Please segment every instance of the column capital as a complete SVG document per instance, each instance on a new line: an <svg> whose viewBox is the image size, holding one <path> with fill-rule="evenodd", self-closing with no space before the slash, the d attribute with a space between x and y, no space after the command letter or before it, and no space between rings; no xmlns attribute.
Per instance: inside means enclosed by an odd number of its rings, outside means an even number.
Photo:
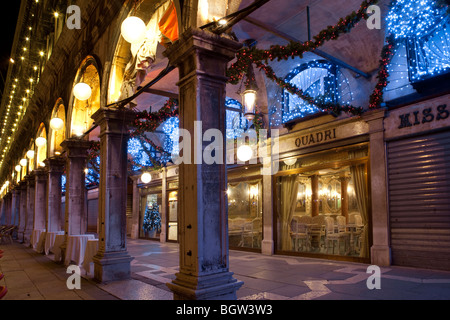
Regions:
<svg viewBox="0 0 450 320"><path fill-rule="evenodd" d="M59 156L57 157L47 158L44 162L46 166L46 168L48 172L63 173L64 171L64 167L66 163L66 161L63 157Z"/></svg>
<svg viewBox="0 0 450 320"><path fill-rule="evenodd" d="M177 65L182 60L186 58L186 54L192 51L200 49L200 50L214 52L215 60L222 56L229 61L234 58L236 51L242 47L242 44L228 38L203 30L196 28L190 28L182 34L177 42L166 50L163 55L169 58L173 64Z"/></svg>
<svg viewBox="0 0 450 320"><path fill-rule="evenodd" d="M35 181L35 173L34 171L30 173L24 177L24 181L28 184Z"/></svg>
<svg viewBox="0 0 450 320"><path fill-rule="evenodd" d="M113 129L119 129L120 133L123 131L123 124L127 125L132 122L135 118L135 112L129 109L122 108L118 109L114 109L102 107L96 111L91 117L97 125L101 126L106 121L115 121L120 122L121 126L120 128L110 128Z"/></svg>
<svg viewBox="0 0 450 320"><path fill-rule="evenodd" d="M21 191L26 190L27 186L27 183L25 179L24 179L20 181L18 185L20 187L18 187Z"/></svg>
<svg viewBox="0 0 450 320"><path fill-rule="evenodd" d="M182 83L192 76L196 74L211 78L218 78L219 81L226 81L226 71L227 63L233 59L236 53L242 46L240 43L210 32L198 29L189 29L180 36L180 40L176 42L170 47L163 52L164 56L168 57L171 64L178 66L180 83Z"/></svg>
<svg viewBox="0 0 450 320"><path fill-rule="evenodd" d="M45 168L39 168L34 170L35 179L38 180L43 180L47 177L47 173Z"/></svg>
<svg viewBox="0 0 450 320"><path fill-rule="evenodd" d="M67 153L67 157L71 158L78 157L87 157L87 151L90 147L90 142L87 140L85 140L77 138L69 138L61 143L61 145L66 152Z"/></svg>

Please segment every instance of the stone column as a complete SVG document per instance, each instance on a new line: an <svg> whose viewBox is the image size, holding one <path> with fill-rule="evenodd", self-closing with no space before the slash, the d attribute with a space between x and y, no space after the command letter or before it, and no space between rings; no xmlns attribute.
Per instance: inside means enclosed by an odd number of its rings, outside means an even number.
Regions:
<svg viewBox="0 0 450 320"><path fill-rule="evenodd" d="M369 124L370 144L370 171L371 183L372 225L372 229L373 243L371 249L371 263L380 266L389 266L391 263L391 251L389 243L389 223L387 193L387 177L386 164L387 166L384 137L384 127L383 123L385 112L384 110L374 110L366 113L363 118Z"/></svg>
<svg viewBox="0 0 450 320"><path fill-rule="evenodd" d="M100 173L99 196L99 250L93 259L94 263L94 276L97 281L104 282L126 279L131 277L130 264L132 257L127 253L126 238L126 214L127 192L127 148L129 135L127 125L135 119L134 113L129 110L114 110L101 107L92 117L96 124L100 126Z"/></svg>
<svg viewBox="0 0 450 320"><path fill-rule="evenodd" d="M5 220L4 221L5 225L10 225L11 223L11 213L12 195L10 190L5 196L4 199L4 209L5 207L4 216Z"/></svg>
<svg viewBox="0 0 450 320"><path fill-rule="evenodd" d="M89 141L79 139L75 138L71 138L64 141L61 145L67 153L66 168L66 179L65 220L65 232L66 236L71 235L81 235L86 233L87 229L87 215L85 201L86 203L85 178L85 169L87 165L87 153L90 146Z"/></svg>
<svg viewBox="0 0 450 320"><path fill-rule="evenodd" d="M262 194L263 208L263 231L262 250L262 254L269 255L274 255L274 227L273 204L273 197L274 175L263 174L263 190ZM265 171L271 170L273 173L273 162L271 158L272 157L271 152L268 156L271 161L263 161L263 164Z"/></svg>
<svg viewBox="0 0 450 320"><path fill-rule="evenodd" d="M46 212L47 220L47 224L46 226L47 232L54 232L62 230L62 223L61 219L62 201L61 202L62 194L62 188L61 181L62 175L64 171L65 159L58 157L49 158L44 161L48 172L47 197Z"/></svg>
<svg viewBox="0 0 450 320"><path fill-rule="evenodd" d="M20 197L19 195L20 200L19 211L19 222L18 237L20 242L24 244L25 238L25 231L27 223L27 181L23 180L19 182Z"/></svg>
<svg viewBox="0 0 450 320"><path fill-rule="evenodd" d="M20 201L20 190L17 184L12 191L12 200L11 215L12 213L11 220L12 218L11 223L12 224L16 226L19 226L19 221Z"/></svg>
<svg viewBox="0 0 450 320"><path fill-rule="evenodd" d="M140 211L139 213L140 207L140 190L138 186L139 177L135 176L133 178L132 176L133 185L133 189L132 210L132 215L131 224L132 222L131 231L131 239L138 239L139 237L139 219Z"/></svg>
<svg viewBox="0 0 450 320"><path fill-rule="evenodd" d="M31 236L34 226L34 222L35 200L35 180L34 171L25 177L26 185L27 183L26 200L26 224L24 234L24 241L25 245L30 245Z"/></svg>
<svg viewBox="0 0 450 320"><path fill-rule="evenodd" d="M46 170L42 168L34 170L35 176L35 203L34 226L34 230L40 230L46 229L46 211L47 177Z"/></svg>
<svg viewBox="0 0 450 320"><path fill-rule="evenodd" d="M225 148L225 125L226 71L227 63L235 57L235 52L241 47L237 42L200 30L187 30L174 45L167 49L165 53L171 64L177 66L179 71L180 119L180 127L188 131L191 136L190 146L185 144L183 148L190 148L192 157L189 163L180 163L179 212L180 271L168 286L174 293L174 299L196 299L200 300L213 299L236 299L236 292L242 284L233 278L233 273L229 272L229 256L226 194L227 182ZM211 142L202 142L200 137L196 138L196 134L202 134L207 130L212 128L220 130L223 136L222 141L223 153L220 164L202 164L202 153ZM194 121L201 121L202 129L197 131Z"/></svg>

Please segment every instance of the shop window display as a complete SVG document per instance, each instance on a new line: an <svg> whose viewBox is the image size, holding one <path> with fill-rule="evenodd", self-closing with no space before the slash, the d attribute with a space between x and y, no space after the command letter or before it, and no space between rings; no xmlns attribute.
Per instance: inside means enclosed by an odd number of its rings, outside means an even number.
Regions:
<svg viewBox="0 0 450 320"><path fill-rule="evenodd" d="M360 146L353 149L318 154L299 158L294 165L287 165L282 162L280 164L282 170L276 179L277 225L277 249L280 251L347 256L368 258L369 244L367 231L369 222L367 176L367 160L368 152L367 147Z"/></svg>
<svg viewBox="0 0 450 320"><path fill-rule="evenodd" d="M228 194L228 217L229 247L240 247L257 249L261 249L262 233L262 183L260 179L259 180L235 182L230 182L228 185L227 196Z"/></svg>
<svg viewBox="0 0 450 320"><path fill-rule="evenodd" d="M142 197L141 200L140 226L140 238L155 239L159 239L160 234L161 230L161 213L162 197L160 193L156 194L149 194Z"/></svg>

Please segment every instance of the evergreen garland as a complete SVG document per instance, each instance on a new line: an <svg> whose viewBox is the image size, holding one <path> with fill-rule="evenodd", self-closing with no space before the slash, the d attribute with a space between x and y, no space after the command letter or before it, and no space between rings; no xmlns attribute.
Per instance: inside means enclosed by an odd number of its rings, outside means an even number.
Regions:
<svg viewBox="0 0 450 320"><path fill-rule="evenodd" d="M341 18L335 26L329 26L325 29L321 31L310 41L303 43L291 41L286 46L276 45L271 46L269 50L264 50L253 47L249 48L245 47L237 53L237 61L233 63L227 71L228 81L232 84L238 84L245 74L249 64L254 63L258 69L262 70L270 80L274 81L277 85L291 93L296 95L310 104L315 106L322 110L338 115L342 112L347 112L356 115L360 115L363 111L363 107L356 107L349 105L343 105L336 103L327 102L321 97L313 98L296 87L276 75L272 68L268 65L269 61L277 60L279 61L297 57L302 58L304 53L313 51L321 46L326 42L330 40L336 40L341 35L350 32L360 20L368 18L367 9L370 5L376 4L379 0L366 0L361 3L359 10L353 12L344 18Z"/></svg>

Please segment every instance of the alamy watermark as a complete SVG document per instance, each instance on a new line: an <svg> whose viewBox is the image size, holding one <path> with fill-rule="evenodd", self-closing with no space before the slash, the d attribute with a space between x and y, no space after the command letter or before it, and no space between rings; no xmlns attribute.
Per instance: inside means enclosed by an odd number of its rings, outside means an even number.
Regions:
<svg viewBox="0 0 450 320"><path fill-rule="evenodd" d="M375 5L370 5L367 9L366 13L370 15L367 20L366 24L369 30L376 29L381 29L381 10L379 6Z"/></svg>
<svg viewBox="0 0 450 320"><path fill-rule="evenodd" d="M69 290L81 290L81 270L79 266L75 265L71 265L67 268L66 272L67 274L71 274L68 278L66 282L66 285Z"/></svg>
<svg viewBox="0 0 450 320"><path fill-rule="evenodd" d="M369 290L377 289L381 289L381 270L379 266L374 265L370 265L367 269L366 273L371 274L368 278L366 282L366 285Z"/></svg>

